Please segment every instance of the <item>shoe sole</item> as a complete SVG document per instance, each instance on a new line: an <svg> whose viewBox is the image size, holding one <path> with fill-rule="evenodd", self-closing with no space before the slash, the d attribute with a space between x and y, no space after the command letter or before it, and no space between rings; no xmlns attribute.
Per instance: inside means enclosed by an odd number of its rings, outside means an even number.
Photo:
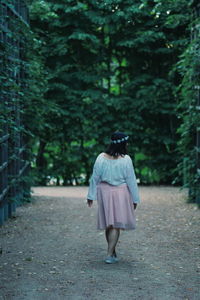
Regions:
<svg viewBox="0 0 200 300"><path fill-rule="evenodd" d="M113 264L118 262L118 259L116 259L111 261L109 260L105 260L105 263L109 264Z"/></svg>

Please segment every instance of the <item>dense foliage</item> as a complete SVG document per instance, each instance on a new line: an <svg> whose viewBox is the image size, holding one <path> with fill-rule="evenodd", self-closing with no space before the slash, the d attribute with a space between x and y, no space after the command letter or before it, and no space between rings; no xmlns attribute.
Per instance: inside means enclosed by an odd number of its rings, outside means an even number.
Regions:
<svg viewBox="0 0 200 300"><path fill-rule="evenodd" d="M193 202L197 201L200 205L200 70L200 26L199 28L200 20L200 6L198 2L194 0L193 7L193 11L191 21L191 41L185 49L177 66L182 77L182 81L178 88L177 93L180 98L180 103L177 108L177 111L182 121L180 126L178 129L180 136L178 143L178 147L181 157L178 167L179 172L183 177L183 182L185 187L189 188L189 200ZM198 5L194 6L196 2Z"/></svg>
<svg viewBox="0 0 200 300"><path fill-rule="evenodd" d="M189 58L185 58L186 49L190 40L190 27L192 10L189 2L185 0L156 0L152 1L144 0L116 0L96 1L51 0L47 1L33 0L30 6L31 29L34 36L34 44L30 50L31 61L32 91L33 104L29 112L34 113L35 119L31 124L31 131L35 136L33 148L35 156L33 166L39 184L45 184L53 177L57 183L70 184L74 181L87 183L91 172L91 167L97 153L103 150L108 142L110 134L117 129L123 130L130 134L131 140L129 147L130 154L134 158L137 174L142 183L158 183L171 184L176 178L176 184L182 181L183 167L177 168L178 163L182 162L185 144L189 142L190 147L194 147L194 141L184 141L185 121L185 115L189 116L186 111L189 89L184 87L184 81L188 82L186 74L188 69ZM182 157L180 161L180 150Z"/></svg>

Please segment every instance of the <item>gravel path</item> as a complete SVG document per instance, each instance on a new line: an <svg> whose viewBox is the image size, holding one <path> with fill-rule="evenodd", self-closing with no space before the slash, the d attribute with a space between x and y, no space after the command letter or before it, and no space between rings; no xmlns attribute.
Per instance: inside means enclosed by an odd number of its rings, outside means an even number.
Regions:
<svg viewBox="0 0 200 300"><path fill-rule="evenodd" d="M97 300L176 300L180 299L189 300L200 300L200 248L199 229L200 211L193 205L185 204L185 192L180 192L178 188L168 187L139 187L142 201L137 210L137 230L122 232L117 250L120 262L113 265L108 265L103 262L106 252L106 244L103 231L96 231L96 204L91 208L87 208L85 200L87 188L83 187L38 187L33 189L33 202L17 209L16 217L9 220L0 230L0 300Z"/></svg>

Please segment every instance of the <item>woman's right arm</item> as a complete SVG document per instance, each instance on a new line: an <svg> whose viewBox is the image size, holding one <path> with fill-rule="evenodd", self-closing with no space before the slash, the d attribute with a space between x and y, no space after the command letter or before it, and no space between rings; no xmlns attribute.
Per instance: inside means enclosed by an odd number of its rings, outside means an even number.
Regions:
<svg viewBox="0 0 200 300"><path fill-rule="evenodd" d="M132 161L130 157L128 156L126 168L126 182L127 184L132 197L132 200L134 204L134 209L136 209L137 205L140 201L139 192L134 169Z"/></svg>

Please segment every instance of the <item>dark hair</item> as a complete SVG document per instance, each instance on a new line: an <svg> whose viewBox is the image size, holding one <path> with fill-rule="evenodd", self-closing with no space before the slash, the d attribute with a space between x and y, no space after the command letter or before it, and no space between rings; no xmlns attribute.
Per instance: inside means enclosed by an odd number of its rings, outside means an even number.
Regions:
<svg viewBox="0 0 200 300"><path fill-rule="evenodd" d="M107 149L106 149L105 153L114 157L123 156L127 154L127 143L128 137L125 133L121 132L116 132L111 135L111 142Z"/></svg>

